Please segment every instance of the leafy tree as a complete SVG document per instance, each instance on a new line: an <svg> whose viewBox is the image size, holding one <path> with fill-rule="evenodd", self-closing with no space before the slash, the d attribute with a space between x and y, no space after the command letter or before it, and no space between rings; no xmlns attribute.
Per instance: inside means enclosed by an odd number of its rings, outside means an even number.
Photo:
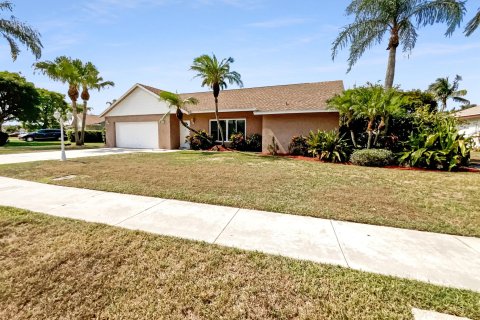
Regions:
<svg viewBox="0 0 480 320"><path fill-rule="evenodd" d="M191 97L184 99L178 94L166 91L162 91L159 95L160 100L165 102L169 104L169 107L175 108L175 113L177 118L184 127L191 131L195 133L200 137L205 137L200 132L190 127L183 119L184 115L184 111L186 111L188 106L193 105L197 105L199 102L197 98ZM163 117L165 117L170 113L168 113ZM212 142L214 141L209 141Z"/></svg>
<svg viewBox="0 0 480 320"><path fill-rule="evenodd" d="M360 58L366 50L377 44L381 44L385 36L389 37L388 46L389 56L385 82L385 88L389 89L393 87L395 72L397 49L401 44L404 52L410 52L415 46L418 37L417 29L423 26L432 25L436 23L446 23L448 27L445 35L450 36L461 22L466 10L463 1L451 0L353 0L346 10L347 15L355 15L355 21L344 27L334 42L332 49L332 56L334 60L340 50L350 44L350 53L348 61L349 71Z"/></svg>
<svg viewBox="0 0 480 320"><path fill-rule="evenodd" d="M462 98L467 95L467 90L459 90L459 84L462 79L462 76L457 75L451 84L448 77L443 78L439 78L433 83L429 87L428 91L432 93L436 100L440 102L442 106L442 111L447 110L447 100L451 99L456 102L463 104L470 104L469 100Z"/></svg>
<svg viewBox="0 0 480 320"><path fill-rule="evenodd" d="M81 131L78 144L83 145L85 141L85 136L86 118L88 110L88 102L90 98L90 89L95 89L99 91L105 88L116 85L111 81L106 81L101 77L99 76L99 72L95 65L94 66L91 62L87 62L81 66L79 73L80 77L80 83L82 87L81 98L83 101L84 107L82 113L82 122Z"/></svg>
<svg viewBox="0 0 480 320"><path fill-rule="evenodd" d="M79 97L79 87L81 84L81 76L80 76L83 64L81 60L77 59L72 59L69 57L61 56L52 61L37 62L34 66L35 70L39 71L53 80L68 84L69 88L68 91L68 95L71 101L73 117L73 123L75 140L78 146L80 144L79 137L77 119L78 110L77 105L77 101Z"/></svg>
<svg viewBox="0 0 480 320"><path fill-rule="evenodd" d="M51 91L44 89L37 89L39 97L39 102L37 106L38 112L38 118L34 121L28 121L24 123L24 126L30 129L37 129L56 128L60 126L58 122L54 116L54 112L57 110L64 114L68 111L69 107L65 100L65 96L59 93Z"/></svg>
<svg viewBox="0 0 480 320"><path fill-rule="evenodd" d="M15 62L20 52L20 49L17 42L19 42L27 47L34 55L38 60L41 56L41 51L43 47L40 38L40 33L27 24L18 20L13 15L9 19L0 19L0 34L6 39L9 44L12 58ZM0 1L0 11L6 11L13 12L13 4L9 1Z"/></svg>
<svg viewBox="0 0 480 320"><path fill-rule="evenodd" d="M480 8L479 8L475 16L468 22L464 32L465 32L466 36L470 36L478 28L480 24Z"/></svg>
<svg viewBox="0 0 480 320"><path fill-rule="evenodd" d="M212 56L204 55L195 58L190 70L197 72L196 77L202 78L202 87L207 86L212 89L215 100L215 114L218 127L222 141L223 146L225 143L225 138L223 135L223 129L219 121L218 108L218 98L220 91L227 88L227 83L231 85L235 84L243 88L243 83L241 79L241 75L237 72L230 70L231 64L234 63L234 59L230 57L219 61L214 54Z"/></svg>
<svg viewBox="0 0 480 320"><path fill-rule="evenodd" d="M0 72L0 132L3 123L14 120L25 121L35 121L38 116L38 110L36 107L39 102L39 95L33 83L29 82L23 77L16 73L5 72Z"/></svg>

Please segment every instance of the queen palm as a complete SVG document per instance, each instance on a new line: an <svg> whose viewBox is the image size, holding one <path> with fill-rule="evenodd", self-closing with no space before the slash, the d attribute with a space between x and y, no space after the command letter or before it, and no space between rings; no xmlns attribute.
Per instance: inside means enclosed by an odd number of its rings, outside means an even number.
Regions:
<svg viewBox="0 0 480 320"><path fill-rule="evenodd" d="M461 22L466 10L463 1L451 0L435 0L431 1L423 0L353 0L346 10L347 15L355 15L355 21L344 27L334 42L332 49L332 59L336 58L340 50L350 45L350 52L348 60L348 72L367 50L376 44L381 44L385 36L389 37L387 49L389 53L388 63L385 81L385 88L389 89L393 87L395 72L397 48L401 45L404 52L409 52L415 47L418 35L416 30L420 27L440 23L447 23L446 36L450 36Z"/></svg>
<svg viewBox="0 0 480 320"><path fill-rule="evenodd" d="M237 72L230 70L231 65L234 61L234 59L230 57L219 61L214 54L212 56L204 55L195 58L190 70L197 72L196 77L202 78L202 87L207 86L212 89L215 101L215 114L218 128L223 146L225 143L225 138L223 134L223 129L220 123L218 112L218 99L220 91L227 88L227 83L231 85L235 84L243 88L243 83L241 80L241 75Z"/></svg>
<svg viewBox="0 0 480 320"><path fill-rule="evenodd" d="M433 83L429 87L428 91L433 94L433 95L437 101L441 102L442 106L442 111L447 110L447 101L450 99L462 104L470 104L469 100L462 98L467 95L467 90L459 90L459 83L462 79L462 76L457 75L451 84L448 77L444 78L439 78Z"/></svg>
<svg viewBox="0 0 480 320"><path fill-rule="evenodd" d="M20 52L20 48L17 42L19 42L27 47L34 55L38 60L41 56L41 51L43 47L40 38L40 33L25 23L17 20L13 15L10 19L0 19L0 34L6 39L9 44L12 58L15 62ZM13 4L9 1L0 1L0 11L5 11L13 12Z"/></svg>
<svg viewBox="0 0 480 320"><path fill-rule="evenodd" d="M72 59L69 57L61 56L52 61L47 61L39 62L34 65L35 70L39 71L53 80L68 84L68 95L71 101L73 117L73 125L75 140L78 144L79 138L77 120L78 109L77 105L77 101L79 97L79 87L81 83L81 78L80 76L83 64L79 59Z"/></svg>
<svg viewBox="0 0 480 320"><path fill-rule="evenodd" d="M466 36L469 36L479 27L480 23L480 8L479 8L476 14L467 24L465 31Z"/></svg>
<svg viewBox="0 0 480 320"><path fill-rule="evenodd" d="M88 110L88 102L90 98L90 89L95 89L99 91L108 87L115 86L114 82L110 81L106 81L101 77L99 76L99 72L97 68L90 61L81 66L80 73L80 83L82 87L81 98L83 100L84 106L82 113L82 120L81 133L77 141L77 145L83 145L85 141L85 136L86 118Z"/></svg>

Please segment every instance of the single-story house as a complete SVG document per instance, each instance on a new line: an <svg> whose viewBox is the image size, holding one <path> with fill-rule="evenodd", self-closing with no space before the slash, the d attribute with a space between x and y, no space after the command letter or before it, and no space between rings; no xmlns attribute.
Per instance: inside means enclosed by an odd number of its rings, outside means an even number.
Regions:
<svg viewBox="0 0 480 320"><path fill-rule="evenodd" d="M88 114L86 116L86 129L89 130L101 130L104 128L105 118L98 115ZM83 118L83 113L82 115L81 113L77 115L77 127L79 131L82 128ZM70 123L68 125L72 127L73 127L73 118Z"/></svg>
<svg viewBox="0 0 480 320"><path fill-rule="evenodd" d="M306 135L312 130L329 130L339 128L339 115L337 111L327 108L327 100L344 91L343 81L324 82L286 85L239 89L221 91L219 98L219 117L227 140L233 132L242 132L246 136L262 134L263 149L266 153L273 137L279 146L279 153L287 153L291 138L296 135ZM185 147L185 138L189 135L189 131L181 125L176 117L167 104L159 99L160 89L140 84L136 84L99 116L105 117L106 139L106 146L111 147L176 149ZM194 129L208 131L218 142L220 138L215 119L213 92L183 93L182 98L196 97L200 104L188 108L183 119Z"/></svg>
<svg viewBox="0 0 480 320"><path fill-rule="evenodd" d="M480 147L480 106L477 106L456 112L455 115L460 121L459 131L463 134L468 137L472 137L474 141L476 147Z"/></svg>

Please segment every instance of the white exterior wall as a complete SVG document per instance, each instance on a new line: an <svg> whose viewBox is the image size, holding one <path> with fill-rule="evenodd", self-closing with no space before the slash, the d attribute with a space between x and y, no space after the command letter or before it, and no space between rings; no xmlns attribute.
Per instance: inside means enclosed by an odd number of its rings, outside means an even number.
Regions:
<svg viewBox="0 0 480 320"><path fill-rule="evenodd" d="M468 137L473 137L474 141L475 141L476 147L480 147L480 118L476 119L466 120L462 120L462 124L459 127L459 132L464 135Z"/></svg>
<svg viewBox="0 0 480 320"><path fill-rule="evenodd" d="M144 89L137 87L137 88L116 105L113 109L106 114L107 117L114 116L124 116L147 115L151 115L166 114L170 110L167 104L159 99L156 95Z"/></svg>

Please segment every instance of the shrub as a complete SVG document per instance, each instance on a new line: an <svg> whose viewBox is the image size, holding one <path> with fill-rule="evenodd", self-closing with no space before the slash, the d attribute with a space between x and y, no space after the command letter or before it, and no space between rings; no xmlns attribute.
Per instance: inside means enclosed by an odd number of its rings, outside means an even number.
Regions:
<svg viewBox="0 0 480 320"><path fill-rule="evenodd" d="M308 150L307 138L303 136L294 136L291 141L288 148L289 152L290 155L305 156L309 155Z"/></svg>
<svg viewBox="0 0 480 320"><path fill-rule="evenodd" d="M417 115L416 122L418 126L418 132L412 133L407 143L405 143L405 149L399 160L400 163L415 167L434 169L439 169L451 171L457 169L458 167L468 165L470 158L470 153L473 148L472 140L458 133L457 124L457 120L450 115L442 114L431 114L422 112Z"/></svg>
<svg viewBox="0 0 480 320"><path fill-rule="evenodd" d="M9 136L8 134L0 131L0 146L3 146L8 142Z"/></svg>
<svg viewBox="0 0 480 320"><path fill-rule="evenodd" d="M275 137L272 137L272 141L270 145L267 146L267 149L270 154L274 156L276 156L278 155L279 147L278 143L276 141Z"/></svg>
<svg viewBox="0 0 480 320"><path fill-rule="evenodd" d="M309 152L313 154L313 156L318 157L320 160L328 162L345 162L348 160L350 153L350 149L346 140L335 131L324 131L318 130L316 133L311 131L307 139L307 141Z"/></svg>
<svg viewBox="0 0 480 320"><path fill-rule="evenodd" d="M364 149L360 150L355 150L351 156L350 160L353 164L361 166L382 167L392 164L394 161L394 154L390 150L382 149Z"/></svg>
<svg viewBox="0 0 480 320"><path fill-rule="evenodd" d="M213 137L209 135L206 131L202 130L200 130L198 134L194 133L193 135L187 136L187 141L189 142L191 150L207 150L211 148L214 144L213 143Z"/></svg>
<svg viewBox="0 0 480 320"><path fill-rule="evenodd" d="M104 132L99 130L86 130L85 133L85 137L84 142L87 143L91 143L104 142ZM67 133L67 137L70 142L74 143L75 141L75 136L73 130L68 130Z"/></svg>
<svg viewBox="0 0 480 320"><path fill-rule="evenodd" d="M230 148L235 150L242 151L246 151L247 149L247 142L243 134L241 133L235 133L230 136Z"/></svg>
<svg viewBox="0 0 480 320"><path fill-rule="evenodd" d="M259 134L252 134L251 136L247 137L247 151L257 152L261 152L262 150L262 136Z"/></svg>

